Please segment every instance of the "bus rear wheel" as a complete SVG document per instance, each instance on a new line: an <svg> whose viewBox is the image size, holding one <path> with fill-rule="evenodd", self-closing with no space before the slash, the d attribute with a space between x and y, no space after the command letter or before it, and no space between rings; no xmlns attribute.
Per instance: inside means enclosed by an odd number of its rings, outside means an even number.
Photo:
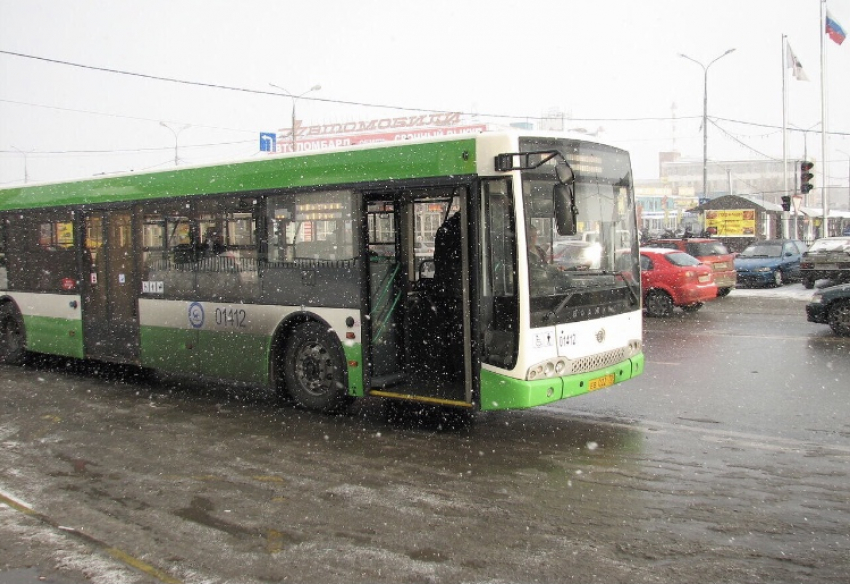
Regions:
<svg viewBox="0 0 850 584"><path fill-rule="evenodd" d="M315 322L308 322L295 329L285 345L283 367L284 382L287 392L299 405L308 409L329 413L339 412L351 401L347 394L346 373L344 355L337 339L327 331L327 327Z"/></svg>
<svg viewBox="0 0 850 584"><path fill-rule="evenodd" d="M10 304L6 304L0 307L0 363L14 365L20 364L25 361L26 353L26 344L23 324L16 310Z"/></svg>

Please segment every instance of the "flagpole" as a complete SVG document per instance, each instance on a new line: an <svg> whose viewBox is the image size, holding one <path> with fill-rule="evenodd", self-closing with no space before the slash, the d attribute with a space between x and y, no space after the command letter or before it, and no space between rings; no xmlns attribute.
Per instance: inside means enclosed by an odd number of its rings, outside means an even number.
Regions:
<svg viewBox="0 0 850 584"><path fill-rule="evenodd" d="M826 109L826 78L827 74L826 63L825 38L826 30L826 21L825 12L826 0L821 0L820 7L820 14L819 31L821 58L821 131L822 153L821 159L822 175L821 183L822 221L822 228L820 236L825 237L829 235L828 224L828 210L827 191L825 183L828 175L826 167L827 150L826 149L827 122Z"/></svg>
<svg viewBox="0 0 850 584"><path fill-rule="evenodd" d="M783 166L784 196L789 196L789 185L787 163L787 89L786 85L787 53L787 37L783 33L781 38L782 42L782 136ZM788 237L788 221L787 214L783 211L783 226L784 237Z"/></svg>

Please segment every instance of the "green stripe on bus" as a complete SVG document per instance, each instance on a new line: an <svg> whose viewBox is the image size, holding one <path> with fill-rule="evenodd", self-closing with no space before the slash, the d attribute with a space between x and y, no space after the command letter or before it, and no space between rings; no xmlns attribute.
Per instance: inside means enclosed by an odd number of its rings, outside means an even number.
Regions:
<svg viewBox="0 0 850 584"><path fill-rule="evenodd" d="M590 381L610 374L614 375L614 385L629 379L643 372L644 358L642 353L631 359L609 367L589 373L560 378L556 377L532 381L519 380L486 370L481 370L481 410L525 409L551 403L582 394L589 392Z"/></svg>
<svg viewBox="0 0 850 584"><path fill-rule="evenodd" d="M72 320L52 317L34 316L23 315L23 319L26 333L27 350L35 352L58 355L76 358L84 358L82 320Z"/></svg>
<svg viewBox="0 0 850 584"><path fill-rule="evenodd" d="M266 386L270 386L269 369L271 346L271 338L256 335L147 326L141 328L141 362L143 366L173 373L186 374L199 374L222 379L227 379ZM348 372L348 395L363 396L362 346L358 343L343 346Z"/></svg>
<svg viewBox="0 0 850 584"><path fill-rule="evenodd" d="M362 345L358 343L354 344L343 344L343 348L347 364L348 374L348 392L349 396L362 397L365 395L363 383L363 358Z"/></svg>
<svg viewBox="0 0 850 584"><path fill-rule="evenodd" d="M92 204L147 200L201 194L240 193L278 188L291 188L446 176L471 175L476 172L475 139L466 138L450 141L360 149L295 157L273 157L265 160L237 162L200 168L188 168L151 173L102 178L57 184L18 187L0 190L0 210L35 208L76 204Z"/></svg>

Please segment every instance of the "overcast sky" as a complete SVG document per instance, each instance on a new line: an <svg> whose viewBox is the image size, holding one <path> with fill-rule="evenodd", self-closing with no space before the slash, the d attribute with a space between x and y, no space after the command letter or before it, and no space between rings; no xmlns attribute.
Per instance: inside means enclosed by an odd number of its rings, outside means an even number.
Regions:
<svg viewBox="0 0 850 584"><path fill-rule="evenodd" d="M289 127L292 100L271 93L270 82L298 95L319 84L322 88L297 101L297 115L306 125L407 115L415 108L476 113L488 123L534 120L554 109L566 113L568 127L600 130L599 137L631 151L637 178L658 177L658 151L678 150L687 158L702 160L703 68L679 56L681 52L705 65L731 48L737 49L709 67L708 108L720 127L709 124L710 160L782 159L782 37L785 33L810 82L801 82L788 75L788 121L796 127L813 129L807 141L809 155L823 171L820 134L820 0L663 0L525 1L433 0L428 2L299 0L143 0L0 0L0 81L0 187L24 184L25 172L30 183L133 170L163 169L174 165L175 132L179 132L179 163L188 165L259 156L259 132ZM850 163L850 39L840 46L826 38L829 143L827 165L829 184L847 186ZM850 33L850 0L828 0L829 13ZM132 76L17 56L9 52L138 74ZM790 158L803 157L803 133L790 134ZM156 80L151 76L249 90L236 91Z"/></svg>

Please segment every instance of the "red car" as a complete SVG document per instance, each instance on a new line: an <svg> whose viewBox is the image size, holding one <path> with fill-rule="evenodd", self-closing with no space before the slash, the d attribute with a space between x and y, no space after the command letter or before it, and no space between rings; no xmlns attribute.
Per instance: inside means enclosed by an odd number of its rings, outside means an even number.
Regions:
<svg viewBox="0 0 850 584"><path fill-rule="evenodd" d="M649 316L670 316L675 306L679 306L686 312L695 312L701 308L705 302L717 298L718 290L711 266L701 262L693 256L678 250L662 248L640 248L641 281L644 308Z"/></svg>
<svg viewBox="0 0 850 584"><path fill-rule="evenodd" d="M737 274L734 264L734 257L721 241L709 238L668 238L654 239L647 241L644 246L677 249L686 253L713 267L715 282L718 288L718 296L727 296L736 285Z"/></svg>

